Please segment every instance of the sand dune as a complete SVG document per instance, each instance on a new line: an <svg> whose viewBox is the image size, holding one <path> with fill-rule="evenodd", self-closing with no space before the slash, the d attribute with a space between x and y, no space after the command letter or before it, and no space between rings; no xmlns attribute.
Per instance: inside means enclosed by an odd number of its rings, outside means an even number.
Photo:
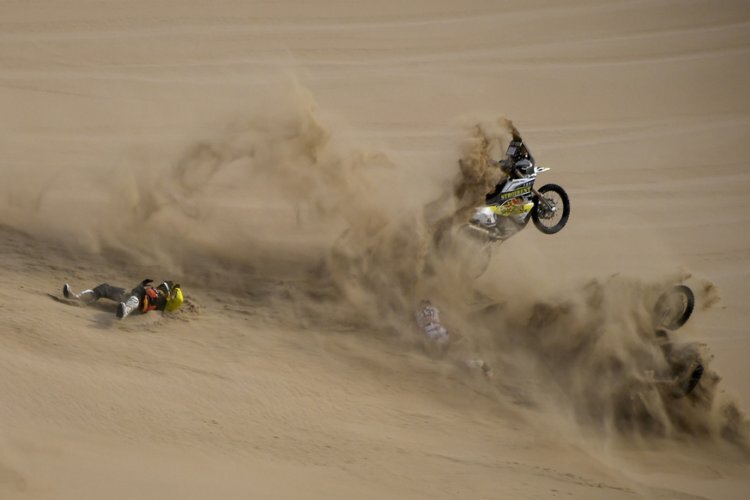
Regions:
<svg viewBox="0 0 750 500"><path fill-rule="evenodd" d="M750 11L745 2L672 1L336 2L94 2L4 1L0 23L0 399L0 497L5 498L690 498L746 498L748 489L748 314L744 299L750 274L750 239L747 235L750 144ZM573 209L568 227L549 237L530 228L494 249L490 268L478 281L463 275L460 255L438 257L431 249L435 221L471 206L497 174L480 161L460 176L458 160L476 160L484 138L496 159L508 139L507 118L519 128L540 163L553 168L541 181L559 183L570 193ZM697 292L696 312L677 337L700 345L708 372L692 397L671 401L656 394L643 366L659 366L658 351L643 334L652 302L665 287L684 282ZM113 304L77 308L50 299L67 280L80 290L103 281L128 286L146 277L178 279L186 290L187 304L179 313L115 319ZM432 296L464 343L439 360L424 353L411 324L414 304L421 296ZM495 373L491 381L459 367L466 352L489 360Z"/></svg>

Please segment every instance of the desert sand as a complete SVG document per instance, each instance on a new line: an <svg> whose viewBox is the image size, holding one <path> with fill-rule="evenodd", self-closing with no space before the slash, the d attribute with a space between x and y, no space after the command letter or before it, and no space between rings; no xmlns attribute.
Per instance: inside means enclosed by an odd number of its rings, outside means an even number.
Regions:
<svg viewBox="0 0 750 500"><path fill-rule="evenodd" d="M0 491L2 499L423 498L741 499L750 496L750 444L745 410L750 406L750 312L746 303L750 278L750 140L750 4L741 0L377 1L28 1L4 0L0 5ZM485 138L490 156L497 160L509 138L506 120L512 120L540 163L551 168L537 182L563 185L571 197L571 220L559 234L546 236L531 226L493 249L489 270L477 280L464 275L461 255L436 257L430 244L434 221L472 204L482 187L458 163L475 161ZM679 399L660 396L648 372L659 352L641 332L656 293L681 282L696 291L696 311L676 337L700 346L707 373L693 394ZM117 321L112 302L79 308L50 299L68 281L77 291L104 282L131 287L145 277L180 281L188 300L177 314L148 313ZM460 369L455 352L438 358L423 349L413 323L413 306L424 295L433 299L462 346L493 365L493 378ZM480 161L477 173L483 181L495 173ZM625 418L637 402L642 412Z"/></svg>

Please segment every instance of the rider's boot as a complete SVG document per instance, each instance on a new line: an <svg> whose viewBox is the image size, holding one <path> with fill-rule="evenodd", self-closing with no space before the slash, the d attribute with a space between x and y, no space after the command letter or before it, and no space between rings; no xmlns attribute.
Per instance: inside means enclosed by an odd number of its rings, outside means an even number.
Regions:
<svg viewBox="0 0 750 500"><path fill-rule="evenodd" d="M122 320L138 308L140 302L137 296L130 296L125 302L121 302L118 306L116 316Z"/></svg>
<svg viewBox="0 0 750 500"><path fill-rule="evenodd" d="M78 294L74 293L72 289L69 284L65 283L63 289L63 294L65 298L74 300L78 300L87 303L93 302L96 298L95 292L91 289L85 290Z"/></svg>

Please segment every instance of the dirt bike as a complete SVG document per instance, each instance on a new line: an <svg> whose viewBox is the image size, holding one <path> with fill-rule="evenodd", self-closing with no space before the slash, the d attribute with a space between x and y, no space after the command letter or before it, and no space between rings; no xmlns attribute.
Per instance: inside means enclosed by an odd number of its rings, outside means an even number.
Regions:
<svg viewBox="0 0 750 500"><path fill-rule="evenodd" d="M470 227L484 234L492 241L504 241L525 227L531 219L537 228L545 234L554 234L560 231L567 223L570 213L570 203L567 193L557 184L547 184L536 190L533 186L537 175L551 169L532 165L527 173L517 173L519 169L513 169L511 175L497 187L496 191L487 196L487 204L477 209L469 222Z"/></svg>
<svg viewBox="0 0 750 500"><path fill-rule="evenodd" d="M667 386L669 395L677 398L686 396L694 390L702 377L704 369L697 343L685 343L679 344L672 341L669 337L669 331L677 330L685 324L692 314L695 304L695 298L691 289L684 285L676 285L659 297L654 307L653 314L655 325L655 337L669 368L669 373L662 374L672 382Z"/></svg>
<svg viewBox="0 0 750 500"><path fill-rule="evenodd" d="M639 357L645 363L639 367L643 377L636 378L628 377L622 389L613 391L612 398L616 426L621 430L633 430L657 432L665 432L669 422L685 426L685 409L701 405L706 395L697 389L704 373L700 344L693 342L674 342L669 335L684 325L692 314L696 300L691 289L684 285L676 285L661 294L651 311L653 320L651 332L645 332L645 340L655 343L663 360L646 356ZM682 398L688 400L681 403Z"/></svg>
<svg viewBox="0 0 750 500"><path fill-rule="evenodd" d="M477 208L468 223L461 229L475 246L471 272L474 278L481 276L489 265L493 243L505 241L525 227L532 220L536 228L544 234L556 234L567 224L570 213L570 203L568 195L562 187L556 184L547 184L535 190L534 184L538 175L551 169L535 165L532 157L520 139L516 138L509 146L506 152L508 159L498 162L503 171L507 173L505 180L498 184L493 192L486 196L486 204Z"/></svg>

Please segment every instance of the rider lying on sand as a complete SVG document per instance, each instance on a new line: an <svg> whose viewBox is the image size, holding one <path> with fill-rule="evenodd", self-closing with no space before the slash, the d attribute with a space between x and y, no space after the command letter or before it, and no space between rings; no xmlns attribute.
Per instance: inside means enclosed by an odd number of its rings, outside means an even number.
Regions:
<svg viewBox="0 0 750 500"><path fill-rule="evenodd" d="M439 316L439 310L428 299L423 299L420 303L419 308L415 316L417 326L421 329L427 341L427 349L434 353L443 354L449 347L451 339L447 329L441 324ZM481 369L485 376L492 377L492 370L486 362L477 358L461 359L461 364L465 367L472 369Z"/></svg>
<svg viewBox="0 0 750 500"><path fill-rule="evenodd" d="M68 299L78 300L85 303L92 303L103 297L119 303L116 314L118 318L123 319L135 311L145 313L152 310L166 311L170 312L178 309L183 304L183 295L179 284L175 284L171 281L165 281L156 287L150 286L152 279L145 279L131 291L104 283L92 289L88 289L76 294L66 282L63 288L63 295Z"/></svg>

